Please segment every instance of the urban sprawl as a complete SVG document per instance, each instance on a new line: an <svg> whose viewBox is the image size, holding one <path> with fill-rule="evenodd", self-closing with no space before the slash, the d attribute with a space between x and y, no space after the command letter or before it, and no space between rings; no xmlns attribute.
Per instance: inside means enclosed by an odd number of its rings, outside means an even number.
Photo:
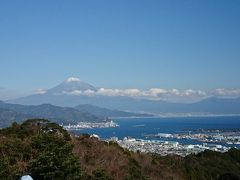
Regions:
<svg viewBox="0 0 240 180"><path fill-rule="evenodd" d="M221 152L227 152L231 147L240 148L240 130L196 130L194 131L186 131L182 133L174 134L167 133L149 134L144 135L144 139L138 139L131 137L125 137L122 139L118 139L118 137L112 137L108 139L101 139L107 142L113 141L122 147L134 152L155 153L165 156L166 155L173 154L181 156L185 156L191 154L196 154L205 150L209 150ZM119 125L111 121L106 122L92 123L86 122L82 122L77 125L72 125L64 126L65 129L70 130L78 130L92 128L103 128L116 127ZM193 144L185 143L180 143L182 139L191 141L198 142ZM98 135L91 135L91 137L100 138Z"/></svg>

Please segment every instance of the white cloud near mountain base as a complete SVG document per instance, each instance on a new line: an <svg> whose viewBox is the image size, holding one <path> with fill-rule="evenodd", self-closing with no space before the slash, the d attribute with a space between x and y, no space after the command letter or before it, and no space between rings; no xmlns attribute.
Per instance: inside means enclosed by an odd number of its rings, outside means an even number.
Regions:
<svg viewBox="0 0 240 180"><path fill-rule="evenodd" d="M221 97L228 98L240 97L240 88L235 88L230 89L226 88L220 88L211 90L191 89L180 89L174 88L170 89L160 88L156 87L144 90L136 88L128 88L124 89L116 88L97 88L83 81L76 77L70 77L54 88L48 90L42 89L37 89L34 94L38 94L42 95L44 94L59 95L84 96L105 96L112 97L117 96L137 98L155 100L162 100L176 102L192 102L201 100L205 98L212 97Z"/></svg>
<svg viewBox="0 0 240 180"><path fill-rule="evenodd" d="M40 89L36 89L34 93L35 94L45 94L47 91L48 90Z"/></svg>
<svg viewBox="0 0 240 180"><path fill-rule="evenodd" d="M219 88L221 89L216 89L213 93L214 95L219 96L225 96L232 97L236 97L240 96L240 89L229 89Z"/></svg>
<svg viewBox="0 0 240 180"><path fill-rule="evenodd" d="M63 91L60 93L54 94L56 95L60 95L62 94L76 96L82 96L80 95L87 96L118 96L127 97L138 98L156 100L162 100L176 102L192 102L200 100L206 98L214 96L219 97L240 97L240 89L226 89L222 88L209 91L200 90L188 89L184 90L176 89L151 88L147 90L143 90L135 88L127 89L120 89L114 88L116 89L106 88L100 88L96 90L96 91L88 89L89 90L78 90L78 89L70 91ZM34 94L43 94L47 93L47 90L41 89L37 89Z"/></svg>
<svg viewBox="0 0 240 180"><path fill-rule="evenodd" d="M209 97L213 96L222 97L236 97L240 96L240 89L218 89L210 91L197 90L189 89L184 90L174 89L169 89L153 88L146 90L142 90L134 88L132 89L116 89L104 88L100 88L96 91L90 90L81 91L83 90L63 91L62 94L80 96L78 95L93 96L123 96L137 98L141 98L155 100L159 100L180 101L194 101L203 99ZM46 92L43 90L39 90L37 93L42 94Z"/></svg>

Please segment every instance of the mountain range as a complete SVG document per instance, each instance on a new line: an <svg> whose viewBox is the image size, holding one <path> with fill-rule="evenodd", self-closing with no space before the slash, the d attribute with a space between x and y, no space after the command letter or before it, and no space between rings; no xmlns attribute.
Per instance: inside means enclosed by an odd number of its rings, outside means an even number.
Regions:
<svg viewBox="0 0 240 180"><path fill-rule="evenodd" d="M240 98L223 98L213 97L207 98L201 101L193 103L175 103L159 100L152 100L146 99L136 98L125 96L114 96L100 95L96 93L99 89L75 77L72 77L67 79L63 82L57 86L42 92L40 94L36 94L7 101L7 102L28 105L51 104L64 107L74 107L80 105L91 105L109 109L114 109L122 111L135 112L142 112L155 114L170 113L182 113L205 114L240 114ZM98 114L106 110L103 109L99 110L93 110L93 107L87 106L93 111ZM105 112L104 116L108 115L115 116L114 113L110 114Z"/></svg>
<svg viewBox="0 0 240 180"><path fill-rule="evenodd" d="M7 109L1 108L0 109L0 128L6 127L10 125L11 123L15 122L20 123L27 119L29 119L33 118L33 116L21 113L19 113L15 111Z"/></svg>
<svg viewBox="0 0 240 180"><path fill-rule="evenodd" d="M55 106L50 104L34 105L27 105L13 104L5 103L1 101L0 104L1 111L0 114L2 122L7 120L11 122L15 120L16 121L22 121L31 118L44 118L49 119L60 124L75 124L82 121L95 122L104 120L104 117L100 116L96 116L86 111L83 111L72 108Z"/></svg>
<svg viewBox="0 0 240 180"><path fill-rule="evenodd" d="M8 126L15 121L19 123L27 119L38 118L42 118L49 119L57 123L66 125L71 124L76 124L79 122L97 122L102 121L110 117L130 117L135 116L133 117L151 116L147 114L140 114L121 111L113 110L108 109L90 105L80 105L74 108L69 107L65 107L55 106L50 104L32 105L26 105L14 104L6 103L0 100L0 127L4 127Z"/></svg>

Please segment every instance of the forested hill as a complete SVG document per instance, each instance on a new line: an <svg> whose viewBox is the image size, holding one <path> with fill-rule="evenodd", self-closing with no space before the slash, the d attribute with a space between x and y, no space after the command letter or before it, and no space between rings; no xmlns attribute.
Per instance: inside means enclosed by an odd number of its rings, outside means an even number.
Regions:
<svg viewBox="0 0 240 180"><path fill-rule="evenodd" d="M11 127L0 130L0 180L7 180L18 179L23 175L30 174L34 179L72 179L95 180L126 179L130 180L157 179L177 179L181 180L200 179L239 179L240 171L240 150L232 149L228 152L223 154L218 152L206 151L196 155L190 155L184 158L177 156L167 156L163 157L155 154L150 154L134 153L127 150L123 149L113 142L107 143L91 137L88 135L82 135L78 137L72 136L60 126L47 120L39 119L33 119L27 121L22 124L13 123Z"/></svg>
<svg viewBox="0 0 240 180"><path fill-rule="evenodd" d="M72 124L76 124L79 122L98 122L104 120L104 117L100 116L97 116L89 112L79 109L78 110L74 108L66 107L55 106L50 104L32 105L26 105L14 104L6 103L2 101L0 101L0 127L6 127L6 126L11 124L14 120L18 122L21 122L29 118L45 118L55 122L59 124L63 124L68 125L69 123Z"/></svg>

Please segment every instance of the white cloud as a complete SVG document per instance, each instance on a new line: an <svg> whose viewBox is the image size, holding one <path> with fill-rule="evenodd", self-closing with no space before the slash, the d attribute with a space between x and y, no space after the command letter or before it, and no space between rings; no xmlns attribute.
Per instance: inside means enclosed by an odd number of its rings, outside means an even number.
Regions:
<svg viewBox="0 0 240 180"><path fill-rule="evenodd" d="M77 96L81 95L92 96L123 96L139 98L152 99L157 99L155 100L162 99L181 98L191 97L192 98L197 97L195 98L203 97L207 96L207 93L203 91L199 90L194 90L190 89L186 90L170 89L150 88L152 89L147 90L133 89L113 89L105 88L101 88L96 91L90 90L80 91L82 90L78 90L68 91L70 92L63 91L62 94L73 95L77 95Z"/></svg>
<svg viewBox="0 0 240 180"><path fill-rule="evenodd" d="M146 95L144 96L155 97L169 98L172 97L193 97L197 96L197 97L201 96L199 97L207 96L207 93L201 90L195 90L189 89L185 90L171 89L164 89L152 88L145 92Z"/></svg>
<svg viewBox="0 0 240 180"><path fill-rule="evenodd" d="M202 96L207 96L207 93L205 91L199 90L198 89L198 94Z"/></svg>
<svg viewBox="0 0 240 180"><path fill-rule="evenodd" d="M213 95L218 96L223 96L236 97L240 96L240 89L228 89L221 88L217 89L213 91Z"/></svg>
<svg viewBox="0 0 240 180"><path fill-rule="evenodd" d="M134 88L130 89L116 89L104 88L100 88L96 91L90 90L80 91L82 90L76 90L65 92L67 91L63 91L62 94L80 96L80 95L89 96L123 96L137 98L141 98L155 100L163 100L177 102L181 101L186 102L191 102L200 100L211 96L230 97L236 97L240 96L240 89L217 89L212 91L208 91L189 89L184 90L174 89L169 89L153 88L146 90L142 90ZM40 93L44 93L44 91L39 91Z"/></svg>
<svg viewBox="0 0 240 180"><path fill-rule="evenodd" d="M207 96L207 92L201 90L197 90L187 89L188 90L183 90L181 94L181 96L201 96L199 97L204 96L202 97Z"/></svg>
<svg viewBox="0 0 240 180"><path fill-rule="evenodd" d="M177 89L171 89L173 90L169 90L169 92L170 94L178 96L181 95L179 90Z"/></svg>
<svg viewBox="0 0 240 180"><path fill-rule="evenodd" d="M90 90L85 90L83 93L84 95L89 96L94 96L95 95L95 91L88 89Z"/></svg>
<svg viewBox="0 0 240 180"><path fill-rule="evenodd" d="M37 94L45 94L47 91L48 90L40 89L36 89L34 93Z"/></svg>
<svg viewBox="0 0 240 180"><path fill-rule="evenodd" d="M96 93L96 95L111 96L128 96L133 97L138 96L142 96L142 91L141 91L138 89L110 89L100 88Z"/></svg>
<svg viewBox="0 0 240 180"><path fill-rule="evenodd" d="M68 92L64 91L62 92L63 94L72 95L77 95L75 96L80 95L82 95L82 91L80 90L75 90Z"/></svg>
<svg viewBox="0 0 240 180"><path fill-rule="evenodd" d="M164 89L155 88L151 88L151 90L150 88L147 94L150 96L154 97L158 97L167 93L168 91Z"/></svg>

